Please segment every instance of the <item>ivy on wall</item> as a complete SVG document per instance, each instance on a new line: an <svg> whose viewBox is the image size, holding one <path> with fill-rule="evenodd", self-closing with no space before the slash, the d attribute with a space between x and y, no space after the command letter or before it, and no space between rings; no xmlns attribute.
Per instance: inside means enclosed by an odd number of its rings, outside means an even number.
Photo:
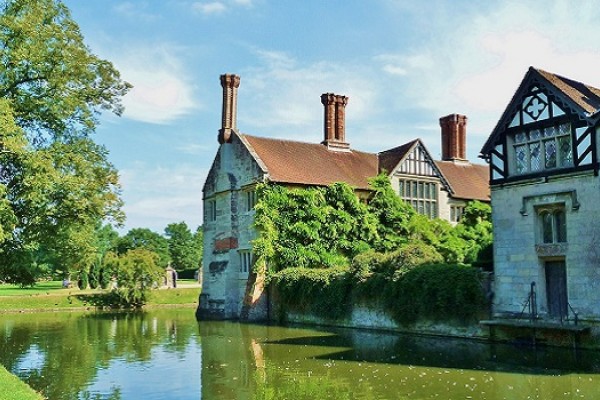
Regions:
<svg viewBox="0 0 600 400"><path fill-rule="evenodd" d="M255 225L259 234L253 244L257 268L265 270L269 281L277 287L282 306L302 312L332 318L342 318L348 314L353 300L362 299L380 303L398 322L409 323L419 318L468 320L473 317L486 301L480 286L480 271L460 263L487 263L492 241L490 205L474 202L466 206L462 221L454 227L444 220L431 220L418 214L395 194L386 175L381 175L371 180L372 191L367 202L361 200L348 184L337 183L327 187L289 188L265 183L259 187L255 218Z"/></svg>

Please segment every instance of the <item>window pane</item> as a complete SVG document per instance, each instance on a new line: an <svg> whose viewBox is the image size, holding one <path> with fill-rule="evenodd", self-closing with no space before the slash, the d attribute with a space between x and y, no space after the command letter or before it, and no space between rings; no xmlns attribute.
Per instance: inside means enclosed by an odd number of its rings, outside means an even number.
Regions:
<svg viewBox="0 0 600 400"><path fill-rule="evenodd" d="M405 196L404 191L404 181L400 180L399 183L399 193L400 197L404 197Z"/></svg>
<svg viewBox="0 0 600 400"><path fill-rule="evenodd" d="M549 127L544 129L544 136L547 137L553 137L557 135L557 128L555 127Z"/></svg>
<svg viewBox="0 0 600 400"><path fill-rule="evenodd" d="M526 145L515 146L516 158L516 172L519 173L523 173L528 171L528 167L527 152Z"/></svg>
<svg viewBox="0 0 600 400"><path fill-rule="evenodd" d="M570 128L570 124L563 124L558 127L559 133L561 135L570 135L571 130Z"/></svg>
<svg viewBox="0 0 600 400"><path fill-rule="evenodd" d="M413 198L417 198L418 197L417 182L412 182L412 196Z"/></svg>
<svg viewBox="0 0 600 400"><path fill-rule="evenodd" d="M524 143L527 139L527 137L525 133L524 132L520 132L515 135L515 143Z"/></svg>
<svg viewBox="0 0 600 400"><path fill-rule="evenodd" d="M571 136L563 136L558 138L558 146L560 161L560 166L573 166L573 157L571 143Z"/></svg>
<svg viewBox="0 0 600 400"><path fill-rule="evenodd" d="M555 212L554 216L557 236L556 239L557 242L565 242L567 241L566 234L566 223L565 212L561 210Z"/></svg>
<svg viewBox="0 0 600 400"><path fill-rule="evenodd" d="M557 154L555 138L544 142L545 152L545 168L555 168L556 166L556 158Z"/></svg>
<svg viewBox="0 0 600 400"><path fill-rule="evenodd" d="M540 139L542 135L540 130L532 130L529 135L529 138L531 141L538 140Z"/></svg>
<svg viewBox="0 0 600 400"><path fill-rule="evenodd" d="M541 160L541 144L540 142L536 142L529 145L530 161L530 170L533 171L538 171L540 170L542 165Z"/></svg>
<svg viewBox="0 0 600 400"><path fill-rule="evenodd" d="M542 235L543 243L553 243L553 221L552 214L548 213L549 212L545 212L541 214L542 220Z"/></svg>
<svg viewBox="0 0 600 400"><path fill-rule="evenodd" d="M407 183L406 181L406 197L408 197L408 198L412 197L411 184L409 180Z"/></svg>

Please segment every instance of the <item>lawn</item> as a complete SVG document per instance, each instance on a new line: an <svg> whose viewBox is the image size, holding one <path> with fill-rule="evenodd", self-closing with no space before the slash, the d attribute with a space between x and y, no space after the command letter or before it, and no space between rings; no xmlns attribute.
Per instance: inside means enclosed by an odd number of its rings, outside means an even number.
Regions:
<svg viewBox="0 0 600 400"><path fill-rule="evenodd" d="M0 364L0 395L3 400L42 400L44 397L36 392L17 377L9 372Z"/></svg>
<svg viewBox="0 0 600 400"><path fill-rule="evenodd" d="M76 288L63 289L61 281L42 281L31 287L22 288L18 286L6 284L0 285L0 312L19 311L55 311L74 309L94 309L103 290L80 290ZM197 305L200 289L195 281L180 280L176 289L161 289L152 291L147 306L149 307L171 305Z"/></svg>

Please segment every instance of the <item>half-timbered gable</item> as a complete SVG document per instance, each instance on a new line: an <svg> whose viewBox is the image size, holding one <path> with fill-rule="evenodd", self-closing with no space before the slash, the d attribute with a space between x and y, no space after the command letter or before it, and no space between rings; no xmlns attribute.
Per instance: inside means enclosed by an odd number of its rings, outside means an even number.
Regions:
<svg viewBox="0 0 600 400"><path fill-rule="evenodd" d="M379 153L380 168L388 173L392 186L402 199L411 204L416 211L431 218L437 218L440 214L440 200L446 201L450 186L437 166L421 140L417 139L404 145Z"/></svg>
<svg viewBox="0 0 600 400"><path fill-rule="evenodd" d="M598 162L595 129L598 119L597 111L600 107L600 90L569 79L531 67L482 150L482 154L490 163L490 183L495 184L516 181L543 176L551 176L575 171L592 170L598 173Z"/></svg>
<svg viewBox="0 0 600 400"><path fill-rule="evenodd" d="M489 162L494 233L494 259L495 281L494 315L499 316L520 315L524 304L535 302L529 317L565 321L574 319L576 314L579 319L600 320L600 282L597 271L600 261L596 251L600 234L595 218L600 212L600 182L598 176L598 123L600 107L600 89L538 69L530 68L483 148L481 156Z"/></svg>

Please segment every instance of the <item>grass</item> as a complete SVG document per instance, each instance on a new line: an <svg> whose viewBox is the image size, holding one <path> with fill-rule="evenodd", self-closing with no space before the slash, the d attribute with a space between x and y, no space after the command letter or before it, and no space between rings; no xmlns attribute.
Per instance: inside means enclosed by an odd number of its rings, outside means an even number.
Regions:
<svg viewBox="0 0 600 400"><path fill-rule="evenodd" d="M0 364L0 395L3 400L41 400L45 398L35 391L17 377L9 372Z"/></svg>
<svg viewBox="0 0 600 400"><path fill-rule="evenodd" d="M23 311L46 311L80 309L94 309L96 304L101 304L100 297L102 290L80 290L76 288L63 289L61 281L43 281L32 287L22 288L14 285L4 284L0 285L0 312ZM171 305L179 306L197 304L200 290L193 280L181 280L177 289L168 289L152 290L147 307Z"/></svg>

